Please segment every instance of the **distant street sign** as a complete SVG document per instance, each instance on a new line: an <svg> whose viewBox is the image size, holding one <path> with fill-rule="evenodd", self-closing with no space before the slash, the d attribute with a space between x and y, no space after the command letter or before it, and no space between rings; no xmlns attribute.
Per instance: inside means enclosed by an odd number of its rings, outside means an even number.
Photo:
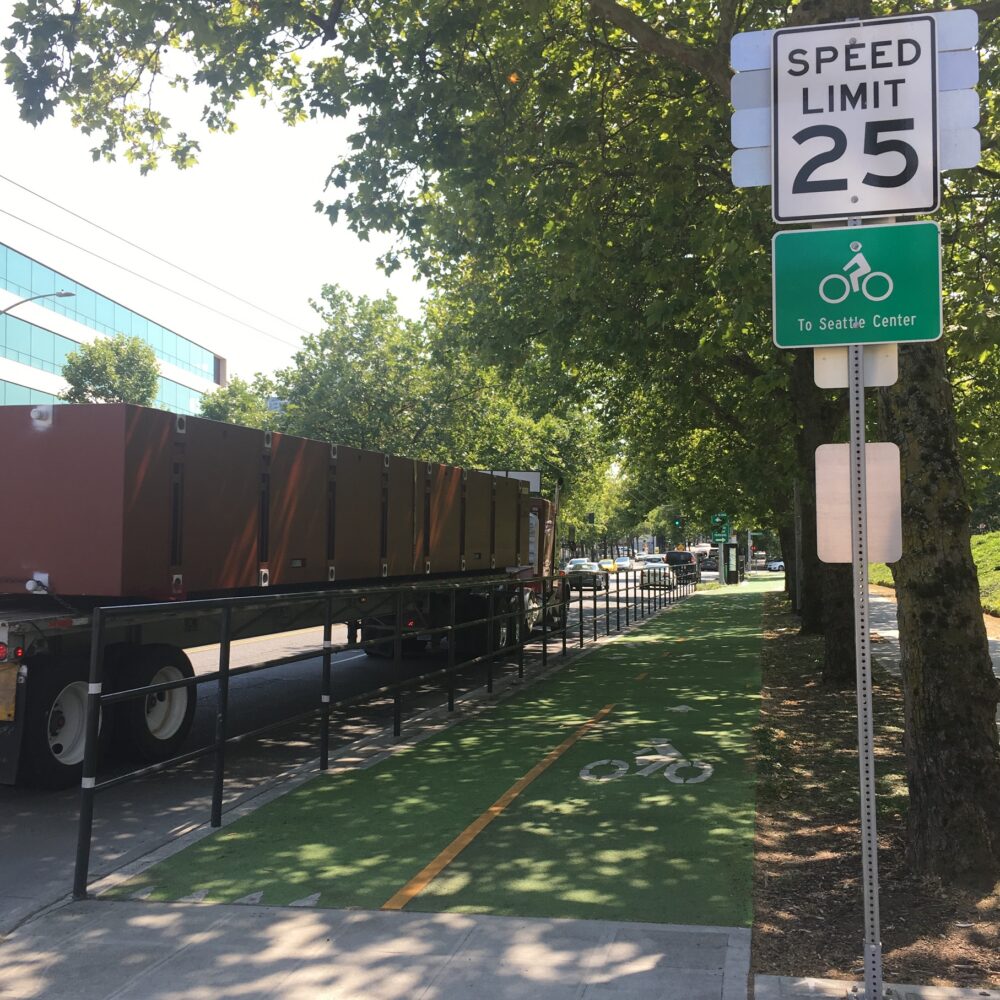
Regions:
<svg viewBox="0 0 1000 1000"><path fill-rule="evenodd" d="M711 537L713 543L725 543L728 539L728 532L722 531L713 531Z"/></svg>
<svg viewBox="0 0 1000 1000"><path fill-rule="evenodd" d="M942 319L940 260L940 233L936 222L911 223L779 232L773 240L774 343L781 348L826 347L855 344L930 342L941 337Z"/></svg>
<svg viewBox="0 0 1000 1000"><path fill-rule="evenodd" d="M775 30L773 37L772 78L773 218L778 222L912 214L935 211L939 196L936 24L929 14Z"/></svg>

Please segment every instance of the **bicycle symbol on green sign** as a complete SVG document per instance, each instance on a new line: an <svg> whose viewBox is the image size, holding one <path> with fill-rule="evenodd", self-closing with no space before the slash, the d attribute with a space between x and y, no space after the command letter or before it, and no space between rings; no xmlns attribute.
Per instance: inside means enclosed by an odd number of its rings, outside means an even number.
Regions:
<svg viewBox="0 0 1000 1000"><path fill-rule="evenodd" d="M849 294L859 292L872 302L881 302L890 296L894 287L892 279L885 271L874 271L861 250L863 245L858 241L851 241L850 248L855 254L842 269L847 274L833 273L826 275L819 283L819 295L828 304L837 304L844 301ZM884 291L879 287L884 282ZM868 286L874 282L873 288Z"/></svg>

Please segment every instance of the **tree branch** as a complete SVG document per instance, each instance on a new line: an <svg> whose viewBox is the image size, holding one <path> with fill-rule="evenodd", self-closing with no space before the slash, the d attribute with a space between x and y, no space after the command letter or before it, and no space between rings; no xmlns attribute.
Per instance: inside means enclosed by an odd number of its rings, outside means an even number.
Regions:
<svg viewBox="0 0 1000 1000"><path fill-rule="evenodd" d="M730 73L724 58L717 52L695 47L664 35L615 0L589 0L592 13L606 19L629 35L641 49L698 73L717 88L728 100L730 92ZM1000 0L989 0L998 4Z"/></svg>
<svg viewBox="0 0 1000 1000"><path fill-rule="evenodd" d="M342 14L345 0L333 0L328 14L323 19L307 11L306 16L310 22L322 31L321 42L333 41L336 37L338 24Z"/></svg>
<svg viewBox="0 0 1000 1000"><path fill-rule="evenodd" d="M969 9L976 12L981 23L991 21L1000 15L1000 0L985 0L987 1L979 4L970 5L968 8L958 8L961 9Z"/></svg>

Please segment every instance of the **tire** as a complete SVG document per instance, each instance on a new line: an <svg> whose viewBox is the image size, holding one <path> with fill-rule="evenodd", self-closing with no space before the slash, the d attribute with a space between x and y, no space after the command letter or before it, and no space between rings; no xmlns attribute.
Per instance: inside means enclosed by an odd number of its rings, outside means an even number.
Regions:
<svg viewBox="0 0 1000 1000"><path fill-rule="evenodd" d="M564 628L567 620L567 602L571 596L571 587L564 579L555 583L548 601L548 607L549 627L556 630Z"/></svg>
<svg viewBox="0 0 1000 1000"><path fill-rule="evenodd" d="M489 636L489 625L484 623L479 625L463 628L455 633L456 653L456 662L463 662L486 654ZM459 605L455 621L459 624L486 618L489 613L489 601L485 597L470 595ZM501 636L501 626L503 626L504 640L506 641L506 622L494 620L493 650L498 649Z"/></svg>
<svg viewBox="0 0 1000 1000"><path fill-rule="evenodd" d="M50 790L69 787L80 782L83 766L89 663L86 657L81 656L58 660L42 656L29 663L28 668L24 739L21 752L20 781L28 786ZM105 748L110 730L109 720L102 715L99 748Z"/></svg>
<svg viewBox="0 0 1000 1000"><path fill-rule="evenodd" d="M196 687L185 687L136 698L119 704L115 728L118 751L127 759L147 763L156 763L174 757L190 731L197 702ZM194 672L186 655L181 649L169 645L152 644L129 647L122 651L116 671L116 689L123 690L192 677Z"/></svg>
<svg viewBox="0 0 1000 1000"><path fill-rule="evenodd" d="M530 637L535 628L538 626L541 620L541 601L535 592L529 591L527 595L524 622L525 636Z"/></svg>
<svg viewBox="0 0 1000 1000"><path fill-rule="evenodd" d="M384 642L376 645L364 647L363 652L370 658L384 660L391 660L393 657L393 644L390 642ZM361 641L366 642L373 639L382 637L381 635L374 633L372 629L362 626L361 631Z"/></svg>
<svg viewBox="0 0 1000 1000"><path fill-rule="evenodd" d="M405 658L418 656L424 653L427 648L427 641L414 637L409 637L402 640L402 656Z"/></svg>

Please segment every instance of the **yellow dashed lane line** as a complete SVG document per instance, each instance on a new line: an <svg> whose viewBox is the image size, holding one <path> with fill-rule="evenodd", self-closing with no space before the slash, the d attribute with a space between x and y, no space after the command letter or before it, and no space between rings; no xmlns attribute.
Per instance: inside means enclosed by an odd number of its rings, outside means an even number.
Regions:
<svg viewBox="0 0 1000 1000"><path fill-rule="evenodd" d="M517 781L494 803L466 828L427 865L402 888L383 904L382 910L400 910L421 892L496 818L540 775L593 727L605 718L615 708L613 703L603 708Z"/></svg>

